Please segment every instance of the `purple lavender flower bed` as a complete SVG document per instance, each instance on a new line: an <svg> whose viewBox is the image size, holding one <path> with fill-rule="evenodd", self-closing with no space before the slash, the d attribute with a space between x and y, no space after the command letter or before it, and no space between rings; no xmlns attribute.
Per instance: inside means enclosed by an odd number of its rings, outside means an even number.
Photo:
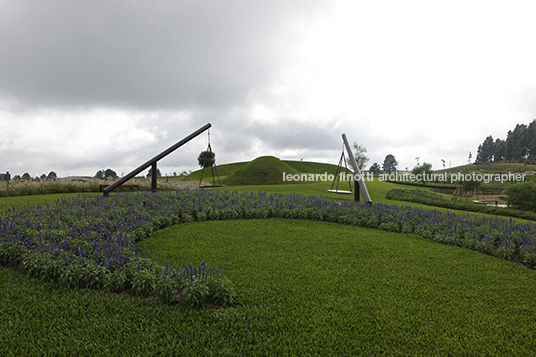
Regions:
<svg viewBox="0 0 536 357"><path fill-rule="evenodd" d="M63 199L55 205L34 206L16 210L8 210L0 222L0 265L18 265L29 275L74 287L107 288L115 292L130 286L142 296L155 292L164 297L166 285L174 285L179 290L199 277L220 276L221 270L206 267L204 263L196 268L185 262L162 261L140 250L136 243L148 237L155 231L174 224L208 220L265 218L274 217L326 221L403 233L412 233L441 243L465 247L508 260L516 259L533 269L536 265L535 228L530 224L517 224L513 221L498 217L489 218L470 214L462 215L432 210L376 204L371 206L319 197L296 195L267 195L263 193L242 193L219 191L188 190L156 193L119 193L108 198L92 195L81 195L73 199Z"/></svg>

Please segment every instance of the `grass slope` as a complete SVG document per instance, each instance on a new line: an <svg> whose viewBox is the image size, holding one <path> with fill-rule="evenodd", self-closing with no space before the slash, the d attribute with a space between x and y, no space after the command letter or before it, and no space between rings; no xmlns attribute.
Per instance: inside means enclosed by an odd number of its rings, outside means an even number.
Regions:
<svg viewBox="0 0 536 357"><path fill-rule="evenodd" d="M326 172L329 174L335 174L337 169L337 165L322 163L310 162L287 160L281 160L282 163L286 164L297 171L292 173L305 173L322 174ZM222 179L232 174L251 162L239 162L237 163L223 164L217 166L220 177ZM198 170L191 173L187 179L200 181L202 170ZM207 175L207 171L203 176Z"/></svg>
<svg viewBox="0 0 536 357"><path fill-rule="evenodd" d="M306 173L321 174L326 173L335 175L337 169L337 165L322 163L311 162L299 161L283 160L284 164L285 163L302 173Z"/></svg>
<svg viewBox="0 0 536 357"><path fill-rule="evenodd" d="M225 178L222 182L227 186L261 185L277 185L291 183L298 183L295 181L283 181L283 174L299 174L301 173L279 159L272 156L262 156L242 166L236 171Z"/></svg>
<svg viewBox="0 0 536 357"><path fill-rule="evenodd" d="M459 166L443 170L438 170L434 172L459 172L464 170L473 171L480 171L493 173L508 172L516 173L519 172L532 171L536 171L536 165L531 164L527 164L526 166L522 163L493 163L477 164L471 164Z"/></svg>
<svg viewBox="0 0 536 357"><path fill-rule="evenodd" d="M217 169L221 179L222 179L238 170L240 168L249 162L238 162L236 163L225 164L221 165L217 164ZM202 169L190 173L187 178L189 180L193 180L198 181L201 179ZM207 181L212 179L211 177L210 168L207 168L203 174L203 178Z"/></svg>

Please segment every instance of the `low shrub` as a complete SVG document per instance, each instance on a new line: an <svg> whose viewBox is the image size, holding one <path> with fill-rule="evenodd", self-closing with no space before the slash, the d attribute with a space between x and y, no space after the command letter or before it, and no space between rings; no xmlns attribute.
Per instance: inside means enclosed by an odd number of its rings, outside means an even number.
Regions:
<svg viewBox="0 0 536 357"><path fill-rule="evenodd" d="M536 211L536 185L532 182L521 182L511 186L504 191L507 196L508 205L518 208L522 210Z"/></svg>
<svg viewBox="0 0 536 357"><path fill-rule="evenodd" d="M213 278L208 280L208 285L209 293L208 300L220 306L225 307L232 306L237 304L237 296L231 281L227 278L223 278L213 279Z"/></svg>
<svg viewBox="0 0 536 357"><path fill-rule="evenodd" d="M496 255L498 258L510 261L514 255L515 254L515 250L513 248L509 247L502 246L498 248L496 252Z"/></svg>
<svg viewBox="0 0 536 357"><path fill-rule="evenodd" d="M116 270L107 274L105 284L111 292L119 292L125 289L128 280L126 272L123 270Z"/></svg>
<svg viewBox="0 0 536 357"><path fill-rule="evenodd" d="M156 283L155 288L156 295L159 301L165 304L171 304L176 301L177 296L181 288L180 284L178 279L170 276L161 275L157 279Z"/></svg>
<svg viewBox="0 0 536 357"><path fill-rule="evenodd" d="M84 276L84 267L79 264L74 263L66 266L62 271L59 278L59 283L64 286L71 288L76 288L80 287L80 284Z"/></svg>
<svg viewBox="0 0 536 357"><path fill-rule="evenodd" d="M420 190L392 189L386 194L386 198L392 200L414 202L437 207L460 210L497 215L508 216L531 220L536 220L536 212L530 212L512 208L505 208L481 205L468 202L458 202L446 199L442 196L433 192Z"/></svg>
<svg viewBox="0 0 536 357"><path fill-rule="evenodd" d="M136 295L143 297L148 296L153 294L155 290L156 277L152 271L145 269L143 269L133 276L132 286Z"/></svg>
<svg viewBox="0 0 536 357"><path fill-rule="evenodd" d="M183 303L186 308L191 309L198 309L202 307L208 299L210 295L210 290L207 279L200 278L196 278L187 282L185 287L182 291L183 297Z"/></svg>

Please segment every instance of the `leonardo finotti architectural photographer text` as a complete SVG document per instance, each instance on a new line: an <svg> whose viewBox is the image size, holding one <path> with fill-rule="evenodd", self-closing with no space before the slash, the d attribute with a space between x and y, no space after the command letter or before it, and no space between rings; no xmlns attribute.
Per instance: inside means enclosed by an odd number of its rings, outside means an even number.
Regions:
<svg viewBox="0 0 536 357"><path fill-rule="evenodd" d="M484 183L495 182L520 182L525 180L526 174L514 173L493 174L485 173L477 173L473 172L468 174L460 173L420 174L404 173L386 174L380 174L376 177L380 181L417 181L446 182L453 183L461 181L479 181ZM287 174L283 171L283 181L300 181L304 182L331 181L335 180L335 175L326 173L320 174ZM368 172L357 175L343 173L339 174L339 180L344 181L350 181L362 179L366 181L373 181L375 177L372 173Z"/></svg>

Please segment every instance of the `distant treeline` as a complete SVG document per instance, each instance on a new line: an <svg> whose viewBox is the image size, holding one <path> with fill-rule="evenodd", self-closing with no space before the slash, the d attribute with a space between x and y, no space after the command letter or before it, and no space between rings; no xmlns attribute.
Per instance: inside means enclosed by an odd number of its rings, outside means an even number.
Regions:
<svg viewBox="0 0 536 357"><path fill-rule="evenodd" d="M506 141L498 138L495 141L491 135L486 138L483 143L479 145L477 153L476 162L480 163L495 162L522 162L526 159L531 162L534 161L534 155L536 155L536 118L528 126L524 124L517 124L514 130L508 130Z"/></svg>

